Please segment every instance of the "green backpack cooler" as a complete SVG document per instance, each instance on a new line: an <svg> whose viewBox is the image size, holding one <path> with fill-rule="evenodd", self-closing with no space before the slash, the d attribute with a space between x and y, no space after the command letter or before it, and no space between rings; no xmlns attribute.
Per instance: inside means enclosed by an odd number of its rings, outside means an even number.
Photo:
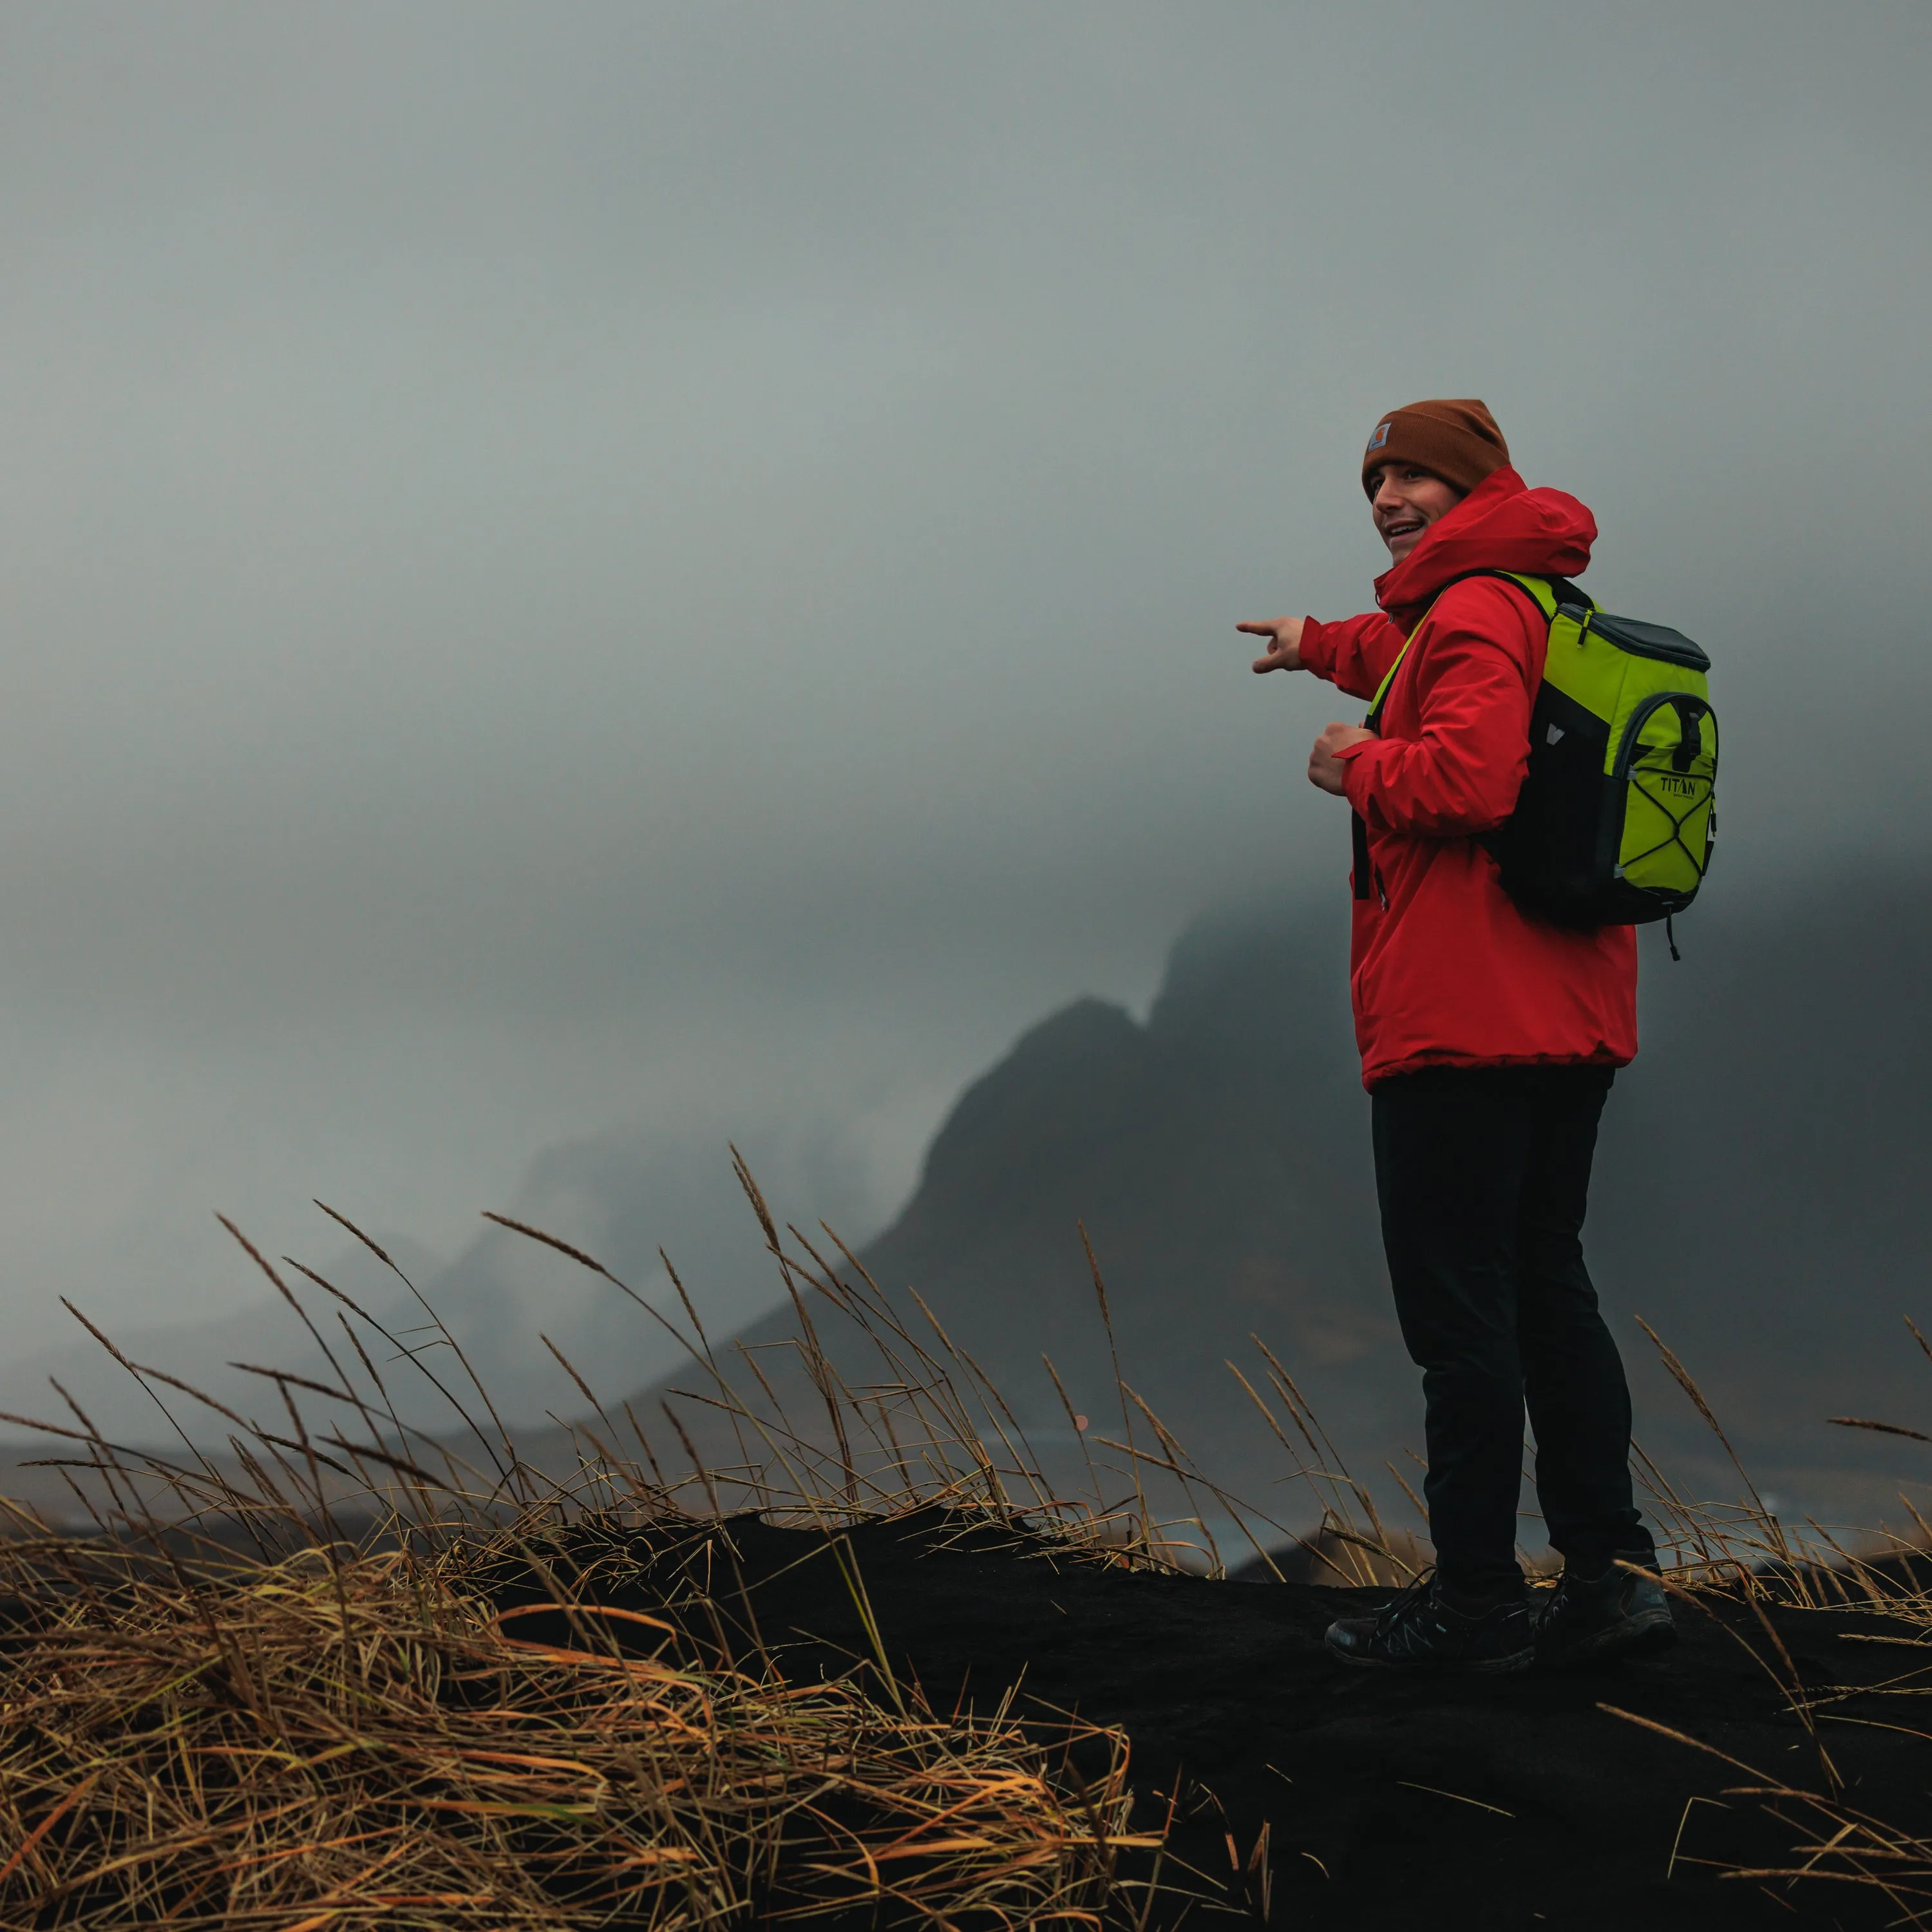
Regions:
<svg viewBox="0 0 1932 1932"><path fill-rule="evenodd" d="M1668 920L1692 904L1708 868L1715 835L1718 728L1708 693L1708 657L1696 644L1672 629L1606 614L1568 579L1479 571L1517 585L1534 600L1550 624L1545 671L1532 713L1528 768L1513 816L1482 842L1498 862L1502 886L1528 912L1575 928ZM1370 716L1373 727L1394 672L1393 668Z"/></svg>

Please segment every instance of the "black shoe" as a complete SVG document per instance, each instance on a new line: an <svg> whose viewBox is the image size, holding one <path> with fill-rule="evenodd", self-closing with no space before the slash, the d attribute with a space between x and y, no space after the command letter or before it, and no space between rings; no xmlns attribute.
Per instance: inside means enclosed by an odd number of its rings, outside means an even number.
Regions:
<svg viewBox="0 0 1932 1932"><path fill-rule="evenodd" d="M1536 1622L1536 1660L1540 1666L1561 1669L1600 1663L1612 1659L1660 1654L1676 1643L1678 1635L1665 1594L1654 1577L1615 1564L1600 1577L1586 1580L1568 1568ZM1655 1563L1653 1554L1634 1552L1624 1560L1648 1568Z"/></svg>
<svg viewBox="0 0 1932 1932"><path fill-rule="evenodd" d="M1535 1629L1526 1597L1513 1599L1472 1612L1460 1612L1445 1602L1433 1577L1425 1575L1373 1614L1338 1619L1325 1632L1324 1645L1338 1659L1351 1665L1373 1666L1435 1666L1494 1673L1526 1667L1534 1654Z"/></svg>

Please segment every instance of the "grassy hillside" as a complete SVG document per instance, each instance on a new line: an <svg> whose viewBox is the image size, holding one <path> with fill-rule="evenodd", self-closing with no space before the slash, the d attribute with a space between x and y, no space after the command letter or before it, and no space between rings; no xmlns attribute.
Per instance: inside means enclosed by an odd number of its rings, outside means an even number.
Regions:
<svg viewBox="0 0 1932 1932"><path fill-rule="evenodd" d="M52 1532L15 1510L0 1540L0 1924L40 1932L170 1924L188 1932L680 1932L799 1921L842 1931L1059 1925L1142 1932L1218 1920L1368 1932L1440 1920L1447 1902L1477 1899L1485 1925L1712 1928L1923 1923L1932 1891L1932 1838L1916 1711L1932 1604L1922 1553L1897 1547L1864 1562L1793 1544L1762 1510L1665 1508L1662 1565L1684 1632L1670 1657L1586 1676L1532 1669L1511 1678L1345 1672L1322 1646L1330 1618L1382 1601L1407 1559L1361 1497L1284 1441L1278 1470L1326 1501L1329 1537L1297 1554L1257 1515L1246 1526L1276 1551L1231 1576L1148 1499L1234 1511L1208 1484L1174 1482L1144 1430L1125 1502L1060 1484L1016 1444L1008 1408L962 1352L797 1243L774 1244L824 1344L796 1357L812 1403L787 1414L740 1359L710 1380L710 1396L739 1450L732 1466L665 1475L675 1423L607 1410L572 1436L568 1464L547 1478L460 1378L478 1426L461 1451L396 1424L372 1325L358 1321L328 1382L291 1380L278 1426L236 1426L227 1461L120 1451L83 1426L51 1438L100 1519L94 1536ZM1279 1377L1263 1385L1285 1419L1293 1395Z"/></svg>

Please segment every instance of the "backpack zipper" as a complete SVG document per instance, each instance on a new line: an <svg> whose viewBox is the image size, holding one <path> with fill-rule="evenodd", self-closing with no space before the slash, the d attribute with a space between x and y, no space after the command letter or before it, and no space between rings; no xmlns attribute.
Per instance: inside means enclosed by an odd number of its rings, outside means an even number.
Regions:
<svg viewBox="0 0 1932 1932"><path fill-rule="evenodd" d="M1694 641L1664 627L1640 624L1592 610L1585 620L1585 628L1596 631L1629 654L1678 664L1708 674L1712 667L1708 656Z"/></svg>

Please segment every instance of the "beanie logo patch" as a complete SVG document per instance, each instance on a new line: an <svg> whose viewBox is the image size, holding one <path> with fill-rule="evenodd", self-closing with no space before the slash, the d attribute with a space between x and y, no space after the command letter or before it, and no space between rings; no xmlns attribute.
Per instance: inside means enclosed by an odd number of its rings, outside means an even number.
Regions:
<svg viewBox="0 0 1932 1932"><path fill-rule="evenodd" d="M1392 418L1383 421L1377 428L1372 436L1366 447L1366 453L1373 452L1386 446L1392 427Z"/></svg>

